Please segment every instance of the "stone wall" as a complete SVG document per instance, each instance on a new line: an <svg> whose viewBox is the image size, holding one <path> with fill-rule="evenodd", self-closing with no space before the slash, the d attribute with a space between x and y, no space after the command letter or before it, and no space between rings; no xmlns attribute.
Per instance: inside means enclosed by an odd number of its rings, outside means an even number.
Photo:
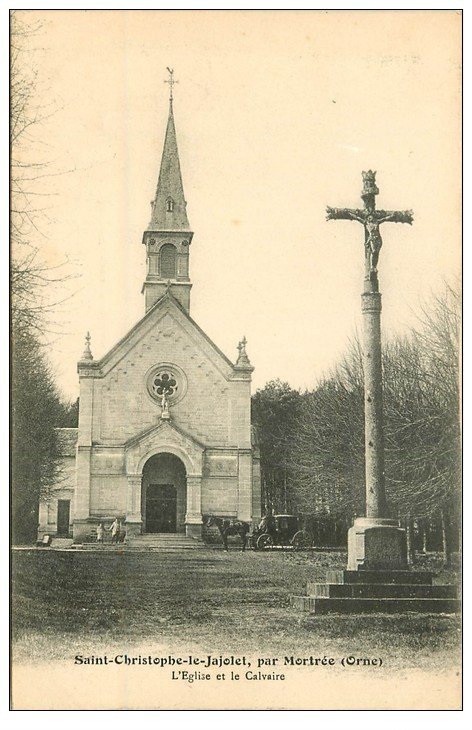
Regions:
<svg viewBox="0 0 472 730"><path fill-rule="evenodd" d="M169 295L153 309L100 361L80 361L78 367L80 382L80 404L77 473L77 491L74 535L87 531L87 521L100 518L125 515L131 529L140 532L142 515L139 509L139 496L142 490L140 476L147 460L157 453L171 453L180 458L186 469L187 484L186 525L201 525L201 512L236 516L248 522L259 499L256 468L256 495L252 490L253 472L250 414L250 366L232 365ZM170 420L162 420L161 396L153 397L148 388L153 384L157 366L169 368L178 385L169 402ZM178 524L182 522L184 500L182 491L179 500Z"/></svg>
<svg viewBox="0 0 472 730"><path fill-rule="evenodd" d="M171 406L172 420L198 439L209 445L239 445L242 441L246 445L249 435L248 383L243 381L229 382L225 373L182 331L179 323L167 314L153 331L149 333L108 372L101 378L94 379L93 438L95 443L122 443L157 423L161 412L160 404L149 395L146 385L146 376L152 367L161 363L169 363L177 365L185 375L186 392L183 398Z"/></svg>
<svg viewBox="0 0 472 730"><path fill-rule="evenodd" d="M65 456L60 460L58 481L49 490L47 496L40 501L39 510L39 518L38 539L42 539L45 534L55 535L57 531L57 523L58 501L63 499L70 501L70 527L72 524L74 513L74 502L76 475L76 461L75 456Z"/></svg>

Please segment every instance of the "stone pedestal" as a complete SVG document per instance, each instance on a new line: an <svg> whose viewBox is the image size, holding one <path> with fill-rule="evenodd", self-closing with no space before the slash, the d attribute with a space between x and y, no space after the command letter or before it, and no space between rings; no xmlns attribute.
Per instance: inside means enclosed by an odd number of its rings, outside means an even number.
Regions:
<svg viewBox="0 0 472 730"><path fill-rule="evenodd" d="M199 523L192 523L186 522L186 527L185 525L186 533L187 537L190 537L194 539L202 540L202 526L203 524L202 521Z"/></svg>
<svg viewBox="0 0 472 730"><path fill-rule="evenodd" d="M90 535L91 530L94 523L93 520L87 519L74 519L73 524L73 537L74 543L80 543Z"/></svg>
<svg viewBox="0 0 472 730"><path fill-rule="evenodd" d="M368 570L372 571L399 570L408 570L406 531L398 526L398 522L392 519L368 517L356 518L348 533L348 570Z"/></svg>
<svg viewBox="0 0 472 730"><path fill-rule="evenodd" d="M127 518L124 523L126 534L126 542L131 538L138 536L142 534L142 521L139 519L132 520L134 519Z"/></svg>

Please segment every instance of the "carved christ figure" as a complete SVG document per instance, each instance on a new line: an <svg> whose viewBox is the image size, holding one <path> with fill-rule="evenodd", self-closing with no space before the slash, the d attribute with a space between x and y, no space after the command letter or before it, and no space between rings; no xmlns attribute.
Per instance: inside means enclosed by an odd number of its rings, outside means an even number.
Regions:
<svg viewBox="0 0 472 730"><path fill-rule="evenodd" d="M162 411L161 414L161 418L168 418L169 416L169 407L167 395L168 392L166 388L163 388L163 392L161 398L161 407Z"/></svg>
<svg viewBox="0 0 472 730"><path fill-rule="evenodd" d="M326 219L329 220L336 219L355 220L359 222L364 226L365 232L365 253L368 270L372 273L377 271L377 266L380 250L382 246L382 238L380 232L380 225L385 222L396 222L412 224L413 218L412 211L392 211L376 210L372 207L366 207L364 210L360 209L344 209L328 207Z"/></svg>

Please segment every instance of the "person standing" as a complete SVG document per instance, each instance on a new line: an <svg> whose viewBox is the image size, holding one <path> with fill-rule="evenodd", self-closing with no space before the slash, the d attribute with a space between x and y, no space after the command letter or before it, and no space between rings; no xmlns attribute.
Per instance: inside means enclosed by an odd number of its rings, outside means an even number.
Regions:
<svg viewBox="0 0 472 730"><path fill-rule="evenodd" d="M117 518L115 518L109 529L111 533L111 540L112 544L117 543L119 538L120 527L119 526L119 522Z"/></svg>
<svg viewBox="0 0 472 730"><path fill-rule="evenodd" d="M121 543L125 543L126 531L122 525L122 521L120 519L118 526L118 537L117 542Z"/></svg>

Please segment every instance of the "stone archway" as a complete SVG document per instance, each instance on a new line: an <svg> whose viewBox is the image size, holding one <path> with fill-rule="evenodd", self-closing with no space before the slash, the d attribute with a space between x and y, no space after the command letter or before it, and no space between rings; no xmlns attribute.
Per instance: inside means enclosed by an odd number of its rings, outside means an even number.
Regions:
<svg viewBox="0 0 472 730"><path fill-rule="evenodd" d="M201 537L202 522L201 499L203 456L205 446L180 430L168 421L161 421L158 425L131 439L126 445L127 502L126 524L127 534L134 537L146 530L143 521L144 516L142 510L145 505L143 501L143 474L146 465L152 458L161 454L173 455L184 465L186 476L186 502L185 531L187 535L197 538Z"/></svg>
<svg viewBox="0 0 472 730"><path fill-rule="evenodd" d="M182 460L174 454L167 452L160 452L149 457L143 466L142 475L141 502L141 511L143 523L143 533L164 533L185 532L185 523L187 504L186 468Z"/></svg>

